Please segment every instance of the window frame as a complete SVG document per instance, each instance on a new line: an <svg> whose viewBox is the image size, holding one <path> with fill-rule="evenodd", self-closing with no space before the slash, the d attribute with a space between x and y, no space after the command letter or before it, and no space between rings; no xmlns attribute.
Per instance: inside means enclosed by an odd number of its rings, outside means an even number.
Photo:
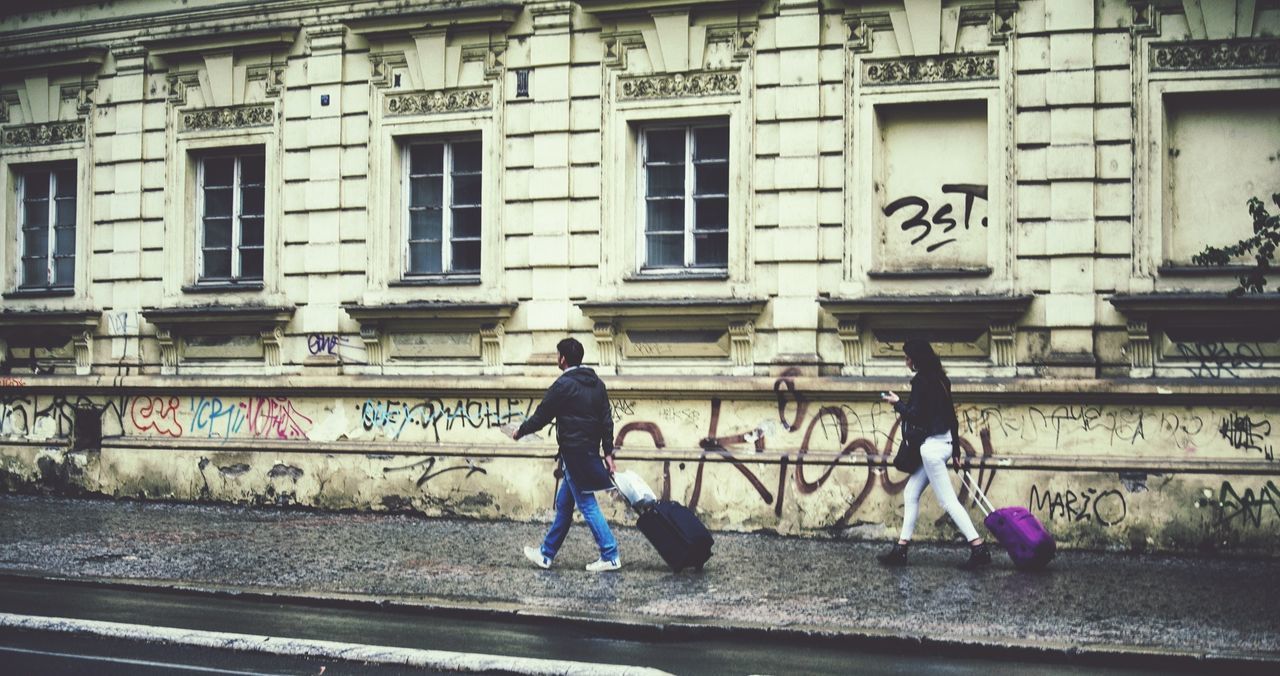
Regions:
<svg viewBox="0 0 1280 676"><path fill-rule="evenodd" d="M732 195L732 157L733 153L732 124L728 118L712 118L673 124L660 122L638 126L637 171L638 175L636 245L639 273L648 276L676 275L694 273L727 273L729 268L732 210L729 205ZM683 245L683 263L679 266L654 266L649 263L648 244L648 200L648 169L649 133L663 131L683 131L685 144L683 164L684 174L682 241ZM708 194L699 196L723 199L726 203L726 222L723 230L701 231L705 234L723 233L725 237L724 263L717 265L697 265L696 258L696 203L697 161L694 156L694 141L696 129L724 128L728 138L725 158L703 163L723 164L726 178L726 191L721 194Z"/></svg>
<svg viewBox="0 0 1280 676"><path fill-rule="evenodd" d="M419 280L470 279L479 277L484 267L485 231L484 217L486 211L484 201L485 152L483 136L452 136L440 137L417 137L404 140L400 149L401 201L399 208L400 233L399 240L401 251L400 279L410 281ZM412 180L415 176L412 172L412 154L413 148L440 145L442 149L441 180L441 228L440 235L441 251L439 272L413 272L410 268L412 262L411 243L430 240L412 240ZM465 176L478 176L480 180L480 199L475 204L453 205L454 179L453 162L455 144L473 144L478 148L479 171L461 173ZM457 206L480 209L479 233L475 237L453 238L454 226L453 210ZM480 248L477 268L460 271L453 268L453 244L455 240L476 242ZM432 176L428 173L417 176Z"/></svg>
<svg viewBox="0 0 1280 676"><path fill-rule="evenodd" d="M20 292L74 292L76 284L76 259L78 250L80 197L78 167L74 160L63 162L44 163L15 167L16 228L15 289ZM47 173L49 184L47 199L46 221L42 228L45 233L46 245L44 282L40 284L29 283L26 279L26 232L28 228L26 208L26 190L29 174ZM73 251L69 254L59 254L57 244L57 229L58 173L70 170L72 177L73 221L71 225ZM71 258L70 279L62 283L56 283L57 270L56 266L58 258Z"/></svg>
<svg viewBox="0 0 1280 676"><path fill-rule="evenodd" d="M196 174L194 207L199 231L196 241L196 285L201 286L239 284L255 285L264 283L266 275L266 223L267 217L266 197L268 180L265 149L236 148L197 154L196 159ZM204 254L206 233L205 217L205 165L208 160L233 158L231 229L231 274L227 277L206 277ZM243 159L258 156L263 162L263 180L261 187L263 194L263 213L258 216L262 221L263 232L262 244L252 247L262 252L262 270L258 278L245 278L242 273L241 251L243 238L242 185L241 179Z"/></svg>

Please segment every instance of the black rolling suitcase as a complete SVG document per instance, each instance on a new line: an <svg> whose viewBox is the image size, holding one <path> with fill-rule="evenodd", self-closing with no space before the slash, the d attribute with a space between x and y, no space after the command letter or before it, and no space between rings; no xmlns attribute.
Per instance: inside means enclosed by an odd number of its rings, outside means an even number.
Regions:
<svg viewBox="0 0 1280 676"><path fill-rule="evenodd" d="M654 503L639 515L638 527L675 573L690 567L700 571L712 554L713 537L692 510L676 502L670 501L660 501Z"/></svg>
<svg viewBox="0 0 1280 676"><path fill-rule="evenodd" d="M619 494L639 516L638 527L675 573L690 567L701 570L711 555L713 540L711 535L692 510L676 502L655 500L652 492L639 477L631 473L617 473L614 478Z"/></svg>

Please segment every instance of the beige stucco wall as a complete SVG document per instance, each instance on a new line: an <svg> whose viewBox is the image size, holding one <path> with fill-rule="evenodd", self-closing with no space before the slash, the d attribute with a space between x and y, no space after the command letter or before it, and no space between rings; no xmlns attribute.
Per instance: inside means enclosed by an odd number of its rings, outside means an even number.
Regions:
<svg viewBox="0 0 1280 676"><path fill-rule="evenodd" d="M550 508L549 447L508 444L488 421L365 426L367 400L522 413L554 375L554 343L575 334L622 403L616 423L660 425L664 448L631 431L623 445L642 473L721 528L887 536L900 513L895 474L872 471L859 444L819 481L844 446L859 438L882 450L894 423L873 394L906 386L897 346L912 333L933 335L962 394L966 437L994 471L993 498L1034 507L1068 545L1182 549L1222 543L1273 552L1280 536L1273 481L1280 325L1273 296L1243 308L1194 295L1231 289L1234 273L1187 274L1189 254L1248 232L1244 200L1279 190L1280 119L1263 102L1280 90L1280 7L1241 0L948 2L916 0L797 2L230 2L197 9L176 0L124 0L0 14L0 163L3 283L0 444L10 487L72 488L111 495L268 502L538 519ZM639 269L638 131L661 121L711 119L730 126L730 252L723 272L655 279ZM473 279L404 284L403 149L411 139L480 138L484 163L481 273ZM196 157L213 149L249 146L266 154L266 269L260 288L211 290L196 283ZM70 294L18 294L16 172L35 163L75 161L78 183L76 284ZM808 410L798 430L786 429L773 394L783 372L803 381ZM95 408L104 421L102 450L67 452L76 405ZM724 442L741 466L701 448L717 398L722 438L764 426L763 445ZM134 413L173 400L172 424ZM849 421L844 445L832 437L839 414ZM1141 297L1138 306L1110 303L1115 295Z"/></svg>

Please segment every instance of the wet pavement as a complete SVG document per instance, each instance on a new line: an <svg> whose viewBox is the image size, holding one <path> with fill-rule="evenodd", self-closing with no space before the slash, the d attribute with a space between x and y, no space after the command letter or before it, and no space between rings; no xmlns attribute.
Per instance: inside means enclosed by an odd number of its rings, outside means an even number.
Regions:
<svg viewBox="0 0 1280 676"><path fill-rule="evenodd" d="M874 560L884 544L780 537L764 534L717 533L713 557L703 573L672 574L635 528L616 527L625 568L617 574L590 574L581 567L596 557L588 530L577 523L551 571L532 568L519 552L522 545L537 543L546 524L433 519L383 514L346 514L225 506L167 504L0 495L0 572L325 596L354 595L364 598L649 623L683 623L919 638L953 642L1072 649L1095 647L1156 649L1167 652L1280 657L1280 617L1274 612L1280 597L1280 561L1063 552L1046 573L1017 572L1002 554L993 568L972 574L953 568L965 556L961 547L914 546L910 568L882 570Z"/></svg>

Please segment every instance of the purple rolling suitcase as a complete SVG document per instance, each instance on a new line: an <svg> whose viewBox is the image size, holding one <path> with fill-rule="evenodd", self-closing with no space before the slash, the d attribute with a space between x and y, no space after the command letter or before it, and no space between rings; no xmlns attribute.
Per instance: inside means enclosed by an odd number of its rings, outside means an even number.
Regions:
<svg viewBox="0 0 1280 676"><path fill-rule="evenodd" d="M1016 567L1023 570L1043 569L1056 555L1056 544L1052 536L1028 509L1018 506L995 509L967 471L961 477L977 499L977 503L986 515L984 524L1006 550Z"/></svg>

